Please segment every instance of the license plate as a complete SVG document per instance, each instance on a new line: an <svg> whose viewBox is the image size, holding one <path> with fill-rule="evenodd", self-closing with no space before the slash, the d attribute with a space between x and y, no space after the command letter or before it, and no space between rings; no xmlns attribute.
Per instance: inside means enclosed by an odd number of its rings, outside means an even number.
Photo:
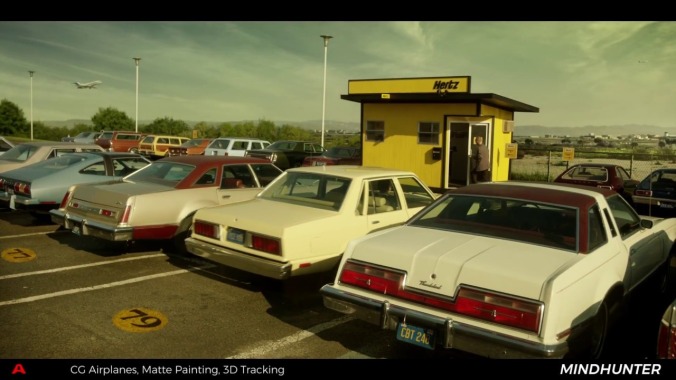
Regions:
<svg viewBox="0 0 676 380"><path fill-rule="evenodd" d="M314 165L317 166L325 166L325 162L317 161L315 161Z"/></svg>
<svg viewBox="0 0 676 380"><path fill-rule="evenodd" d="M233 228L228 228L227 233L227 240L235 243L242 244L244 243L244 231L239 229Z"/></svg>
<svg viewBox="0 0 676 380"><path fill-rule="evenodd" d="M673 209L674 207L674 205L669 203L660 203L659 207L669 209Z"/></svg>
<svg viewBox="0 0 676 380"><path fill-rule="evenodd" d="M434 349L434 330L430 329L427 329L403 323L398 323L396 337L399 340L429 349Z"/></svg>

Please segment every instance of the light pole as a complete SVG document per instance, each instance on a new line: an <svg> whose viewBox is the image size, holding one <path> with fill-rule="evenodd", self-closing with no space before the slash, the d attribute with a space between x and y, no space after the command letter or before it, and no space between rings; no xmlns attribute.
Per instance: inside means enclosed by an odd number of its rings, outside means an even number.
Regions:
<svg viewBox="0 0 676 380"><path fill-rule="evenodd" d="M36 72L34 71L29 70L30 80L30 139L33 140L33 74Z"/></svg>
<svg viewBox="0 0 676 380"><path fill-rule="evenodd" d="M135 119L135 132L138 132L138 98L139 78L139 63L141 59L142 58L136 57L134 57L135 64L136 68L136 98Z"/></svg>
<svg viewBox="0 0 676 380"><path fill-rule="evenodd" d="M329 39L334 37L327 35L320 35L323 39L324 43L324 63L323 86L323 94L322 113L321 136L321 146L324 147L325 125L325 119L326 97L326 79L327 61L328 45Z"/></svg>

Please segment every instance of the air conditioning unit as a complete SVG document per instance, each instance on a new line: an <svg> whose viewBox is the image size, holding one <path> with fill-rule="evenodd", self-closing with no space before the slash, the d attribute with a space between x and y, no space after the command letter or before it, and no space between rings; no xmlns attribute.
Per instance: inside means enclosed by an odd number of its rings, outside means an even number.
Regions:
<svg viewBox="0 0 676 380"><path fill-rule="evenodd" d="M512 120L506 120L504 121L503 122L503 133L510 133L514 131L514 121Z"/></svg>

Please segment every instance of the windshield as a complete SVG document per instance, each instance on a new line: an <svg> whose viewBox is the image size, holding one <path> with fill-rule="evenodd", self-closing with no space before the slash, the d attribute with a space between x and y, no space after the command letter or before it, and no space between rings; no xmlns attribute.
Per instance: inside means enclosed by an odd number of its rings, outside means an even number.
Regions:
<svg viewBox="0 0 676 380"><path fill-rule="evenodd" d="M410 225L486 236L535 244L574 251L578 249L577 221L578 217L577 209L556 205L532 202L527 200L491 197L447 194L412 220Z"/></svg>
<svg viewBox="0 0 676 380"><path fill-rule="evenodd" d="M180 145L183 147L191 147L200 146L204 141L205 140L197 139L191 139Z"/></svg>
<svg viewBox="0 0 676 380"><path fill-rule="evenodd" d="M260 198L310 207L328 210L339 210L345 198L345 195L352 181L352 179L314 173L293 172L293 173L286 172L283 179L278 180L271 184L260 194Z"/></svg>
<svg viewBox="0 0 676 380"><path fill-rule="evenodd" d="M136 182L150 182L168 185L174 185L186 178L195 168L195 166L181 163L171 162L161 162L157 161L125 177L125 180Z"/></svg>
<svg viewBox="0 0 676 380"><path fill-rule="evenodd" d="M24 144L20 144L12 148L7 151L0 156L0 159L5 160L18 161L22 162L28 160L38 149L38 147L32 145Z"/></svg>

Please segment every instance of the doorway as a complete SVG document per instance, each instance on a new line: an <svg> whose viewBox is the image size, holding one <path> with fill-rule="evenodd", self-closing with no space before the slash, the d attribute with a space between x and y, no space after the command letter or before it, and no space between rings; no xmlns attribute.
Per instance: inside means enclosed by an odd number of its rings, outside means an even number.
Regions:
<svg viewBox="0 0 676 380"><path fill-rule="evenodd" d="M448 121L445 135L447 139L446 143L447 149L446 165L447 181L447 187L468 186L471 181L470 165L471 147L474 141L477 136L482 136L485 144L489 151L492 152L491 145L490 122L483 120L475 122L461 121ZM492 162L492 156L488 159Z"/></svg>

